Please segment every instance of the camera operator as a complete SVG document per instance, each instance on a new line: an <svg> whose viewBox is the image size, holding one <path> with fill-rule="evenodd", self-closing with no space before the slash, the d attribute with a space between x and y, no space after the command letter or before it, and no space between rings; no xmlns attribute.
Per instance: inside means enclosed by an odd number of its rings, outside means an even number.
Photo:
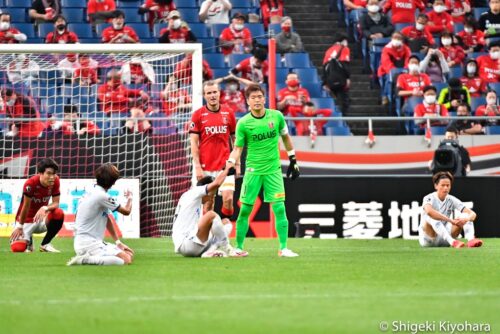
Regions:
<svg viewBox="0 0 500 334"><path fill-rule="evenodd" d="M433 174L434 174L440 171L447 171L451 173L455 176L466 176L471 170L471 161L469 153L466 148L459 144L458 137L458 131L455 127L449 126L446 131L444 140L442 140L434 154L434 159L430 161L429 168Z"/></svg>

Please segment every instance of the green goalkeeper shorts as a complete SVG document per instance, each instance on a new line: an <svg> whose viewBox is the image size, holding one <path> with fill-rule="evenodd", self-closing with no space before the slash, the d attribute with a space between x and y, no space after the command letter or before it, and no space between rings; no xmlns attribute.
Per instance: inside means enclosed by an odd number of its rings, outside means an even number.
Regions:
<svg viewBox="0 0 500 334"><path fill-rule="evenodd" d="M275 202L285 201L285 195L284 184L281 170L279 170L273 174L257 175L246 173L244 177L240 195L240 201L246 204L253 205L259 193L262 186L264 187L264 201L268 203Z"/></svg>

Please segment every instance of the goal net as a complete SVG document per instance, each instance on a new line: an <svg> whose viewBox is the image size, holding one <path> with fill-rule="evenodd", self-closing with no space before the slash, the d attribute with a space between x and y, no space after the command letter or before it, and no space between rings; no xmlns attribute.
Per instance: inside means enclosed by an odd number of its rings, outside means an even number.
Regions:
<svg viewBox="0 0 500 334"><path fill-rule="evenodd" d="M138 179L140 183L140 236L159 236L170 235L175 207L180 196L190 186L191 164L187 126L193 110L202 106L202 64L200 44L125 45L91 44L56 45L39 44L35 45L3 45L0 52L0 179L24 179L36 173L36 162L43 158L50 157L60 164L60 179L92 179L95 168L104 163L116 164L124 178ZM68 205L69 213L75 213L77 205ZM61 202L65 201L65 194L61 194ZM0 195L0 213L2 213L2 204Z"/></svg>

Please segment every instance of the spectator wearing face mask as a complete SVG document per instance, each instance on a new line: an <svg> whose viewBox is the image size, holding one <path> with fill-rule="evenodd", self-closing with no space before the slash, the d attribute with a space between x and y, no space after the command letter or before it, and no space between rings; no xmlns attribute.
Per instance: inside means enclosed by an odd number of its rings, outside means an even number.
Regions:
<svg viewBox="0 0 500 334"><path fill-rule="evenodd" d="M229 24L229 12L232 8L232 3L228 0L204 0L201 4L199 14L199 20L207 24Z"/></svg>
<svg viewBox="0 0 500 334"><path fill-rule="evenodd" d="M378 69L378 75L380 82L382 88L383 86L382 97L382 104L388 104L389 100L388 96L389 94L389 81L387 77L393 68L402 68L407 67L409 58L411 55L411 50L407 46L403 44L403 35L399 32L393 32L391 41L382 49L380 65Z"/></svg>
<svg viewBox="0 0 500 334"><path fill-rule="evenodd" d="M390 10L392 13L392 24L407 23L413 23L415 19L415 13L418 8L422 13L426 7L423 2L419 0L387 0L383 8L383 12L386 13Z"/></svg>
<svg viewBox="0 0 500 334"><path fill-rule="evenodd" d="M60 0L33 0L31 8L29 11L29 16L36 24L41 23L53 22L57 16L61 14L61 8Z"/></svg>
<svg viewBox="0 0 500 334"><path fill-rule="evenodd" d="M105 28L102 32L102 42L105 43L115 44L118 43L139 43L139 38L136 33L134 29L125 25L125 14L121 11L118 10L114 12L112 22L112 26Z"/></svg>
<svg viewBox="0 0 500 334"><path fill-rule="evenodd" d="M276 46L277 52L282 54L286 53L303 52L303 45L300 36L296 33L292 31L292 20L289 16L284 16L281 21L281 32L275 36L276 42Z"/></svg>
<svg viewBox="0 0 500 334"><path fill-rule="evenodd" d="M298 75L292 72L288 74L285 82L287 86L281 89L278 93L278 98L277 109L281 111L285 115L295 117L302 113L303 107L305 103L310 101L310 95L308 91L304 88L300 87L300 83Z"/></svg>
<svg viewBox="0 0 500 334"><path fill-rule="evenodd" d="M414 112L414 116L415 124L419 125L421 130L418 132L421 134L426 126L426 118L431 117L446 117L449 115L446 107L442 105L437 102L437 89L433 86L426 86L423 91L424 91L424 102L416 106ZM431 126L439 126L446 125L448 121L442 120L437 119L435 120L431 120Z"/></svg>
<svg viewBox="0 0 500 334"><path fill-rule="evenodd" d="M428 49L434 45L435 43L434 39L427 24L428 24L428 19L427 15L423 14L419 14L419 16L417 17L415 25L406 27L401 30L402 35L406 37L408 46L412 52L416 52L427 53Z"/></svg>
<svg viewBox="0 0 500 334"><path fill-rule="evenodd" d="M479 52L483 50L485 46L485 40L484 33L476 28L476 22L472 19L465 21L464 30L459 32L457 35L461 40L464 47L466 53Z"/></svg>
<svg viewBox="0 0 500 334"><path fill-rule="evenodd" d="M98 24L107 22L111 22L113 16L116 9L116 5L115 0L89 0L87 6L87 11L88 21L93 24Z"/></svg>
<svg viewBox="0 0 500 334"><path fill-rule="evenodd" d="M475 116L479 116L483 117L486 116L491 117L496 116L500 116L500 108L498 102L497 95L495 91L489 91L486 96L486 105L479 106L475 112ZM500 125L500 121L493 119L488 119L486 120L481 120L482 126L489 126Z"/></svg>
<svg viewBox="0 0 500 334"><path fill-rule="evenodd" d="M20 121L16 120L11 122L9 126L9 130L6 135L12 137L16 136L21 137L37 137L43 130L44 126L40 119L40 115L37 109L36 104L31 97L20 94L9 88L4 90L2 93L2 97L7 118L27 118L31 121Z"/></svg>
<svg viewBox="0 0 500 334"><path fill-rule="evenodd" d="M10 44L24 42L27 40L27 36L11 25L11 17L9 13L4 12L0 14L0 44Z"/></svg>
<svg viewBox="0 0 500 334"><path fill-rule="evenodd" d="M459 78L450 78L448 81L448 87L443 88L440 93L439 97L438 102L446 107L450 111L456 112L459 105L463 103L470 105L471 100L470 95L468 90L462 83Z"/></svg>
<svg viewBox="0 0 500 334"><path fill-rule="evenodd" d="M245 113L247 110L247 106L245 97L243 92L240 88L240 82L241 78L239 78L233 75L229 75L223 79L225 83L224 88L221 92L220 101L221 104L226 106L235 113ZM252 83L253 82L245 81L248 83ZM215 80L216 83L219 80Z"/></svg>
<svg viewBox="0 0 500 334"><path fill-rule="evenodd" d="M451 15L454 23L464 23L465 21L466 16L471 13L471 8L470 1L468 0L445 0L445 5L450 12Z"/></svg>
<svg viewBox="0 0 500 334"><path fill-rule="evenodd" d="M486 84L483 80L479 75L478 65L475 59L469 59L466 63L464 67L463 75L460 79L462 83L469 91L471 97L479 97L483 95L486 91Z"/></svg>
<svg viewBox="0 0 500 334"><path fill-rule="evenodd" d="M189 28L186 23L182 21L180 13L176 10L169 12L168 19L168 26L160 31L160 36L159 43L184 43L195 42L197 41L196 37L193 33Z"/></svg>
<svg viewBox="0 0 500 334"><path fill-rule="evenodd" d="M453 35L445 31L441 36L441 46L439 49L443 55L449 67L457 66L461 66L465 57L465 53L463 49L458 45L454 44Z"/></svg>
<svg viewBox="0 0 500 334"><path fill-rule="evenodd" d="M334 36L334 44L326 50L323 60L323 65L329 62L333 58L335 58L342 62L350 62L350 48L348 47L348 43L347 36L341 33Z"/></svg>
<svg viewBox="0 0 500 334"><path fill-rule="evenodd" d="M427 74L420 72L419 58L415 56L410 56L408 63L408 73L403 73L398 76L396 87L398 92L398 96L403 97L406 103L407 97L419 97L423 96L423 91L424 87L431 85L431 81ZM408 113L406 109L407 109L405 104L402 109L404 113Z"/></svg>
<svg viewBox="0 0 500 334"><path fill-rule="evenodd" d="M479 74L482 79L487 83L494 83L499 82L500 74L500 69L499 65L500 57L500 41L496 41L491 43L490 43L488 55L483 55L477 58L477 61L479 69Z"/></svg>
<svg viewBox="0 0 500 334"><path fill-rule="evenodd" d="M74 70L73 79L73 83L76 83L82 86L88 86L96 84L99 82L97 70L97 62L94 60L87 54L81 53L78 58L78 62L79 66Z"/></svg>
<svg viewBox="0 0 500 334"><path fill-rule="evenodd" d="M148 22L151 30L153 28L155 23L161 23L168 22L168 16L172 11L176 10L176 6L173 0L146 0L144 4L138 9L140 14L148 13Z"/></svg>
<svg viewBox="0 0 500 334"><path fill-rule="evenodd" d="M428 23L429 31L433 34L441 34L446 31L449 32L453 32L453 19L451 15L447 13L447 9L445 5L443 0L435 0L433 6L433 10L428 13L429 22Z"/></svg>
<svg viewBox="0 0 500 334"><path fill-rule="evenodd" d="M56 135L55 130L66 136L71 136L75 135L80 136L90 135L88 136L97 135L100 133L100 129L94 122L89 120L81 119L76 105L65 105L63 110L64 110L63 122L57 121L49 121L48 127L43 131L48 133L53 132L51 135Z"/></svg>
<svg viewBox="0 0 500 334"><path fill-rule="evenodd" d="M446 82L445 78L448 74L450 72L448 64L441 51L437 49L429 49L428 53L420 63L420 69L421 73L426 73L430 78L432 82L437 83Z"/></svg>
<svg viewBox="0 0 500 334"><path fill-rule="evenodd" d="M220 34L219 39L221 46L222 53L226 56L232 53L239 54L250 53L252 49L252 37L251 33L249 29L244 27L245 20L245 16L241 13L237 13L233 15L233 16L231 25L223 30Z"/></svg>
<svg viewBox="0 0 500 334"><path fill-rule="evenodd" d="M179 86L180 81L173 76L171 76L167 84L161 94L162 105L163 113L167 116L189 112L192 108L192 101L189 92L185 89Z"/></svg>
<svg viewBox="0 0 500 334"><path fill-rule="evenodd" d="M374 39L383 38L389 37L394 31L394 27L392 24L390 19L385 14L381 13L381 9L378 0L368 0L366 8L367 12L361 17L360 22L360 26L364 37L370 41Z"/></svg>
<svg viewBox="0 0 500 334"><path fill-rule="evenodd" d="M485 33L486 37L492 37L497 36L500 31L500 0L490 0L489 4L490 10L484 13L482 13L478 21L479 29Z"/></svg>
<svg viewBox="0 0 500 334"><path fill-rule="evenodd" d="M54 23L54 31L47 34L45 41L46 44L71 44L78 43L78 37L75 33L68 30L67 27L67 23L65 17L60 14L56 19Z"/></svg>
<svg viewBox="0 0 500 334"><path fill-rule="evenodd" d="M456 120L450 123L450 127L456 128L459 134L475 135L476 134L484 134L484 130L482 125L478 121L472 120L468 120L462 119L464 120ZM470 116L470 109L469 105L465 103L461 103L457 108L457 116L464 116L462 117Z"/></svg>
<svg viewBox="0 0 500 334"><path fill-rule="evenodd" d="M255 83L267 83L268 72L267 51L263 49L255 49L253 52L253 56L249 58L243 60L233 68L230 72L234 75L241 74L241 77L247 80L253 81Z"/></svg>

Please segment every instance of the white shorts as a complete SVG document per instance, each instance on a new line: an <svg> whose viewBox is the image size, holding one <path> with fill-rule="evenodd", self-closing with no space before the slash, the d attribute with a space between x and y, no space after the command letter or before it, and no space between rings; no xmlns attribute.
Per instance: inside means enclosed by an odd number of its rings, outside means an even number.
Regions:
<svg viewBox="0 0 500 334"><path fill-rule="evenodd" d="M233 175L229 175L231 176L226 176L225 180L219 188L218 191L218 195L221 196L223 191L229 190L234 192L235 190L235 176ZM204 171L204 176L208 176L217 177L223 171ZM196 175L194 171L194 166L193 168L192 185L195 187L198 181L196 178Z"/></svg>
<svg viewBox="0 0 500 334"><path fill-rule="evenodd" d="M47 227L44 220L40 222L36 223L24 223L23 226L23 239L24 239L29 241L31 238L33 234L44 233L47 231Z"/></svg>
<svg viewBox="0 0 500 334"><path fill-rule="evenodd" d="M425 233L422 227L420 228L419 229L419 244L423 247L449 247L450 245L446 239L441 235L437 234L435 238L432 238ZM447 223L444 223L449 234L450 232L451 234L451 224Z"/></svg>
<svg viewBox="0 0 500 334"><path fill-rule="evenodd" d="M124 251L115 245L103 241L101 242L98 241L90 243L81 245L75 245L75 251L77 255L84 255L86 254L92 256L116 256Z"/></svg>
<svg viewBox="0 0 500 334"><path fill-rule="evenodd" d="M176 252L187 257L200 257L207 249L211 247L214 242L214 238L210 235L207 241L205 242L200 241L196 235L192 235L185 238Z"/></svg>

